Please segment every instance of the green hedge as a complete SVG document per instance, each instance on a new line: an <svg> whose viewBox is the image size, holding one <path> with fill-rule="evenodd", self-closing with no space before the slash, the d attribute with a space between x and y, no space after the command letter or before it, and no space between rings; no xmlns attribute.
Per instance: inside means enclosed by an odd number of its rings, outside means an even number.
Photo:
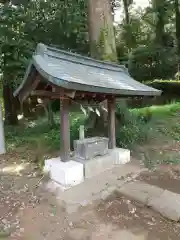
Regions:
<svg viewBox="0 0 180 240"><path fill-rule="evenodd" d="M176 73L178 68L177 65L178 61L177 60L177 55L174 48L165 48L160 46L152 45L148 45L150 46L137 47L139 48L133 50L130 55L128 64L128 68L131 75L137 80L141 82L144 81L148 81L152 79L158 79L162 78L163 79L172 78L175 74Z"/></svg>
<svg viewBox="0 0 180 240"><path fill-rule="evenodd" d="M154 80L147 83L146 81L146 83L147 85L163 91L163 93L161 94L174 95L179 95L180 97L180 81L174 80Z"/></svg>

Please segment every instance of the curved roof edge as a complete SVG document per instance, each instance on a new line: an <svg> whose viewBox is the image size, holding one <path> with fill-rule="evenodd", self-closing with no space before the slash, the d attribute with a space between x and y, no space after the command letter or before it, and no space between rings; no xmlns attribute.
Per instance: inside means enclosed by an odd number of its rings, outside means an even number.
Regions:
<svg viewBox="0 0 180 240"><path fill-rule="evenodd" d="M105 62L97 60L77 54L49 47L41 43L40 42L37 46L32 58L26 71L23 81L14 93L14 97L15 96L19 95L28 85L33 80L31 74L33 68L42 76L49 82L66 89L70 89L80 91L95 92L118 95L141 96L157 96L161 95L162 91L147 86L143 84L138 82L131 78L127 69L123 66L113 63ZM49 57L55 59L58 67L61 67L61 63L66 60L66 55L68 59L67 61L72 63L79 64L78 59L85 61L84 65L91 68L91 70L99 68L104 71L110 71L110 77L112 73L116 72L114 77L115 78L111 80L107 80L107 88L105 84L97 84L97 86L85 81L75 81L73 78L73 81L67 79L68 75L65 77L60 75L56 76L50 66L48 66ZM122 82L122 89L119 84L121 81L121 73L123 78L127 79L127 82ZM75 57L75 62L71 61L71 57ZM52 51L56 52L57 56L53 55ZM68 73L69 69L66 66L66 72ZM106 83L106 79L103 79L103 82ZM63 57L60 57L62 53ZM114 83L112 80L115 80ZM103 66L103 68L100 67Z"/></svg>

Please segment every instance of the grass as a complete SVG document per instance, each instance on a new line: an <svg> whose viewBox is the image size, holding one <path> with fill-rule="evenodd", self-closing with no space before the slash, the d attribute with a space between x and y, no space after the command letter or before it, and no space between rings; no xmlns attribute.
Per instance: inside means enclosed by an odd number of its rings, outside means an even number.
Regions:
<svg viewBox="0 0 180 240"><path fill-rule="evenodd" d="M155 106L137 109L126 110L126 119L127 123L117 129L117 145L123 147L127 147L142 154L146 165L152 165L164 162L167 163L180 163L180 158L179 151L174 152L170 152L159 150L163 145L180 142L180 126L179 122L180 110L180 102L176 102L162 106ZM55 115L55 120L56 124L53 128L49 128L46 117L42 117L37 120L25 122L21 125L17 127L5 127L5 132L8 151L13 151L20 147L27 146L25 147L37 150L40 149L45 153L55 151L60 149L60 124L59 115ZM71 141L78 138L79 126L84 123L85 117L82 113L70 114L71 132ZM151 113L151 120L146 123L142 122L138 117L147 115ZM139 146L146 146L146 148L144 147L139 151ZM159 147L155 150L153 149L155 145Z"/></svg>
<svg viewBox="0 0 180 240"><path fill-rule="evenodd" d="M159 164L180 164L180 124L179 120L180 114L180 102L175 102L170 104L162 106L153 106L148 108L136 109L131 110L136 114L145 114L149 110L152 114L152 120L151 124L152 132L149 142L145 143L142 147L138 147L136 151L138 152L138 158L141 154L141 158L144 162L147 167L151 167L155 166Z"/></svg>
<svg viewBox="0 0 180 240"><path fill-rule="evenodd" d="M55 127L54 125L52 129L48 124L47 119L46 117L42 117L37 120L25 122L16 127L13 127L9 126L5 127L5 134L7 142L7 147L10 152L18 147L20 147L26 145L33 147L41 146L47 150L51 151L59 149L60 145L60 120L58 115L55 115ZM71 134L70 132L72 138L77 138L78 136L78 126L83 122L85 117L81 114L71 114L70 116L71 132Z"/></svg>
<svg viewBox="0 0 180 240"><path fill-rule="evenodd" d="M139 114L146 114L147 111L151 113L152 113L153 117L167 117L175 115L173 114L178 114L178 111L180 114L180 102L175 102L170 104L159 106L153 106L149 107L132 109L131 111L136 114L138 115Z"/></svg>

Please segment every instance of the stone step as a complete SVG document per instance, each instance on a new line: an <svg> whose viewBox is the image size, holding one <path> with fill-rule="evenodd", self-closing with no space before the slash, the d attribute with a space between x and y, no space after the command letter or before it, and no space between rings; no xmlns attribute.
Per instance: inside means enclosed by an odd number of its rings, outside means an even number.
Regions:
<svg viewBox="0 0 180 240"><path fill-rule="evenodd" d="M126 183L122 186L121 186L116 189L116 192L129 198L139 202L147 206L152 208L153 210L158 212L163 216L171 220L175 221L179 221L180 219L180 194L177 194L167 190L146 183L144 182L136 181L134 182Z"/></svg>

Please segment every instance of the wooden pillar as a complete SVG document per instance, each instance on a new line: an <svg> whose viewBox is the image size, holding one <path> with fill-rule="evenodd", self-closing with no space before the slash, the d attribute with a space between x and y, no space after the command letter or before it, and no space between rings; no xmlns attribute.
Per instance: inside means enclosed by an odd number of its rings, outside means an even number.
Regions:
<svg viewBox="0 0 180 240"><path fill-rule="evenodd" d="M116 141L115 124L115 115L116 107L116 103L115 99L108 99L108 129L109 145L109 149L114 149L116 146Z"/></svg>
<svg viewBox="0 0 180 240"><path fill-rule="evenodd" d="M70 132L69 115L69 100L67 99L61 99L60 102L60 108L61 126L60 138L61 142L61 160L64 162L69 160L70 154Z"/></svg>
<svg viewBox="0 0 180 240"><path fill-rule="evenodd" d="M5 154L6 153L5 144L4 130L4 126L2 112L2 108L0 104L0 155L3 154Z"/></svg>

